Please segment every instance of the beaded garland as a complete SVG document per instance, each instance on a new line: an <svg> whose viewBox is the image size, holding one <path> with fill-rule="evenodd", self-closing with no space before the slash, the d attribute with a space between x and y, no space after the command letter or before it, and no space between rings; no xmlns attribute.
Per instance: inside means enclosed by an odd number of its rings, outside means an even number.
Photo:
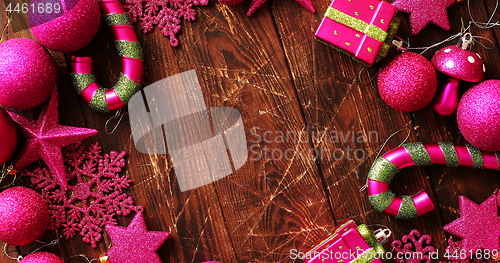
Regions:
<svg viewBox="0 0 500 263"><path fill-rule="evenodd" d="M92 58L88 57L73 57L72 60L71 78L76 91L80 94L93 110L104 113L119 109L125 106L129 100L141 87L143 75L143 52L140 44L122 4L116 0L100 0L99 3L103 17L107 25L111 28L116 48L121 59L122 67L119 79L113 88L106 89L98 84L95 76L92 70Z"/></svg>

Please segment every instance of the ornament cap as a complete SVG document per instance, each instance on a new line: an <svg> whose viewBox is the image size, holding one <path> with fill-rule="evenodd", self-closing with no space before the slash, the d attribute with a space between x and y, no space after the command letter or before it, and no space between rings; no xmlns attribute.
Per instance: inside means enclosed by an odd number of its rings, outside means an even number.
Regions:
<svg viewBox="0 0 500 263"><path fill-rule="evenodd" d="M108 254L104 254L99 257L99 262L102 263L111 263L111 261L110 261L108 256L106 255Z"/></svg>

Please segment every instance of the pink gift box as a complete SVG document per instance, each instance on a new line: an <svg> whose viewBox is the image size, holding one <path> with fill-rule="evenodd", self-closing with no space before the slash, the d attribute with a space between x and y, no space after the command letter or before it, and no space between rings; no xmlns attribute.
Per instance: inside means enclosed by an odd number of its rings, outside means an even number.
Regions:
<svg viewBox="0 0 500 263"><path fill-rule="evenodd" d="M395 18L396 8L387 2L375 0L333 0L326 12L322 21L315 34L317 40L333 47L351 56L357 61L369 66L379 59L386 56L391 44L392 39L399 25L399 20Z"/></svg>
<svg viewBox="0 0 500 263"><path fill-rule="evenodd" d="M304 259L305 259L307 263L336 263L340 262L344 263L353 262L358 262L383 263L382 257L385 252L374 236L365 225L360 225L358 228L353 220L346 220L335 229L329 236L322 240L305 253ZM363 230L361 234L359 228Z"/></svg>

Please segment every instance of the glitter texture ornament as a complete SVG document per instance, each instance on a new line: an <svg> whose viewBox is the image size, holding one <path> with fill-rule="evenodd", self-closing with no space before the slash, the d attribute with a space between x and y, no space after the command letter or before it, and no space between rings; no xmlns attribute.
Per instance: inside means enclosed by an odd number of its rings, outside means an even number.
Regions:
<svg viewBox="0 0 500 263"><path fill-rule="evenodd" d="M163 263L156 252L169 236L169 232L149 231L147 227L141 210L140 209L128 227L123 227L108 225L105 228L113 244L113 245L107 254L111 263L127 263L131 262L138 263Z"/></svg>
<svg viewBox="0 0 500 263"><path fill-rule="evenodd" d="M437 86L437 79L435 71L431 63L424 57L416 53L410 52L405 52L397 55L384 64L379 73L378 80L378 86L379 92L383 100L391 107L399 111L408 112L419 110L429 104L434 96Z"/></svg>
<svg viewBox="0 0 500 263"><path fill-rule="evenodd" d="M67 191L62 191L56 176L45 168L38 168L32 172L24 170L23 175L30 176L32 184L42 190L42 194L49 204L51 219L48 229L53 230L62 226L64 235L68 238L72 238L78 230L84 241L95 247L97 242L102 238L101 232L104 225L116 224L115 215L127 215L136 210L133 199L125 194L124 190L130 187L131 180L126 176L119 176L125 164L124 157L126 153L113 151L103 156L101 154L102 149L96 144L91 146L88 151L84 151L84 147L78 143L62 149L67 170L71 171L70 178L76 178L76 182L69 185Z"/></svg>
<svg viewBox="0 0 500 263"><path fill-rule="evenodd" d="M58 125L59 114L58 113L58 94L56 89L53 94L48 105L43 108L38 120L34 120L15 113L9 112L13 120L18 124L21 133L27 140L21 151L20 155L15 161L15 168L21 169L42 158L49 168L56 176L63 189L67 189L67 182L68 180L64 166L61 148L65 147L79 141L97 134L97 130Z"/></svg>
<svg viewBox="0 0 500 263"><path fill-rule="evenodd" d="M498 215L497 195L493 195L481 204L479 205L473 202L464 196L459 196L460 206L460 218L443 227L444 230L449 233L462 239L461 242L463 251L468 255L473 254L478 250L483 249L487 249L490 251L499 250L500 226L500 218Z"/></svg>
<svg viewBox="0 0 500 263"><path fill-rule="evenodd" d="M466 140L477 148L487 151L500 151L500 115L498 114L500 111L500 80L486 80L470 89L464 94L459 103L457 110L457 120L460 131Z"/></svg>
<svg viewBox="0 0 500 263"><path fill-rule="evenodd" d="M54 254L46 252L37 252L24 257L21 261L20 259L19 263L64 263L64 261L58 256Z"/></svg>
<svg viewBox="0 0 500 263"><path fill-rule="evenodd" d="M36 6L43 5L47 10L43 12L29 12L28 18L31 31L36 40L43 46L56 51L68 53L78 50L86 46L97 34L100 23L100 12L97 0L72 0L56 1L52 5L53 12L49 12L46 5L47 0L32 0L30 4Z"/></svg>
<svg viewBox="0 0 500 263"><path fill-rule="evenodd" d="M250 7L247 13L247 16L251 16L254 12L262 6L267 0L252 0ZM294 0L310 12L315 13L315 10L310 0Z"/></svg>
<svg viewBox="0 0 500 263"><path fill-rule="evenodd" d="M0 156L0 166L2 166L10 159L14 152L17 144L17 132L15 124L7 113L0 107L0 143L1 147Z"/></svg>
<svg viewBox="0 0 500 263"><path fill-rule="evenodd" d="M403 258L401 259L395 258L396 262L401 263L431 263L431 257L436 251L434 247L430 245L433 239L427 234L421 235L417 229L413 229L409 234L402 237L401 241L397 240L392 243L392 248L398 253L405 255L419 255L419 257L413 257L409 259Z"/></svg>
<svg viewBox="0 0 500 263"><path fill-rule="evenodd" d="M462 47L456 46L452 46L446 47L440 50L432 57L431 62L437 70L449 76L449 80L444 84L437 96L433 104L434 109L439 115L446 116L452 115L455 111L458 103L459 81L477 82L482 81L485 77L485 66L479 54L466 50L473 40L467 40L463 37L463 42Z"/></svg>
<svg viewBox="0 0 500 263"><path fill-rule="evenodd" d="M411 34L416 35L431 22L436 25L445 30L450 30L450 25L447 13L447 8L454 4L456 0L430 0L432 1L424 0L397 0L392 3L398 10L403 12L410 13Z"/></svg>
<svg viewBox="0 0 500 263"><path fill-rule="evenodd" d="M143 0L125 0L122 2L129 15L131 21L135 23L139 20L141 21L141 27L144 33L151 32L155 24L161 29L161 33L169 38L171 46L177 46L179 42L176 35L181 29L181 20L194 21L196 18L196 11L192 8L195 6L208 4L209 0L177 0L165 1Z"/></svg>
<svg viewBox="0 0 500 263"><path fill-rule="evenodd" d="M11 187L0 193L0 240L8 244L16 246L23 246L31 243L42 236L45 231L50 220L46 201L42 197L42 196L33 190L25 187Z"/></svg>
<svg viewBox="0 0 500 263"><path fill-rule="evenodd" d="M22 38L16 38L4 42L0 44L0 104L6 107L21 110L29 109L38 106L50 96L56 86L56 65L49 53L39 44L33 40Z"/></svg>
<svg viewBox="0 0 500 263"><path fill-rule="evenodd" d="M129 100L141 87L143 73L143 52L141 46L126 14L123 5L116 0L100 0L99 5L103 11L102 14L104 19L111 30L114 39L115 45L121 60L122 68L120 77L114 87L107 89L101 86L97 83L96 78L92 71L92 59L89 57L72 57L71 78L75 89L89 105L91 109L100 112L108 112L119 109L125 106Z"/></svg>

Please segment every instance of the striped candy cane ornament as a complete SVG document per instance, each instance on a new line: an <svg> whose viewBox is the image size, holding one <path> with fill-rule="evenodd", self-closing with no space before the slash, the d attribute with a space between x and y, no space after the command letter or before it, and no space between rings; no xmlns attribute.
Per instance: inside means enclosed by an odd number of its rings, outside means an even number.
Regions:
<svg viewBox="0 0 500 263"><path fill-rule="evenodd" d="M99 4L103 18L111 30L116 48L121 59L122 69L118 81L113 88L106 89L98 84L95 76L92 71L92 59L89 57L72 57L72 71L71 78L76 91L80 94L93 110L104 113L119 109L126 105L129 100L141 87L143 75L143 52L140 44L122 4L116 0L100 0Z"/></svg>
<svg viewBox="0 0 500 263"><path fill-rule="evenodd" d="M442 142L438 143L410 143L394 149L388 152L375 161L368 174L368 190L369 200L375 209L397 219L412 219L427 213L433 210L434 206L426 192L422 190L411 196L410 195L400 196L395 194L389 189L389 185L395 175L402 169L409 166L416 166L440 164L444 164L450 167L457 167L462 166L473 167L479 169L490 169L499 170L500 158L500 152L488 152L482 151L470 145L454 145L448 142Z"/></svg>

